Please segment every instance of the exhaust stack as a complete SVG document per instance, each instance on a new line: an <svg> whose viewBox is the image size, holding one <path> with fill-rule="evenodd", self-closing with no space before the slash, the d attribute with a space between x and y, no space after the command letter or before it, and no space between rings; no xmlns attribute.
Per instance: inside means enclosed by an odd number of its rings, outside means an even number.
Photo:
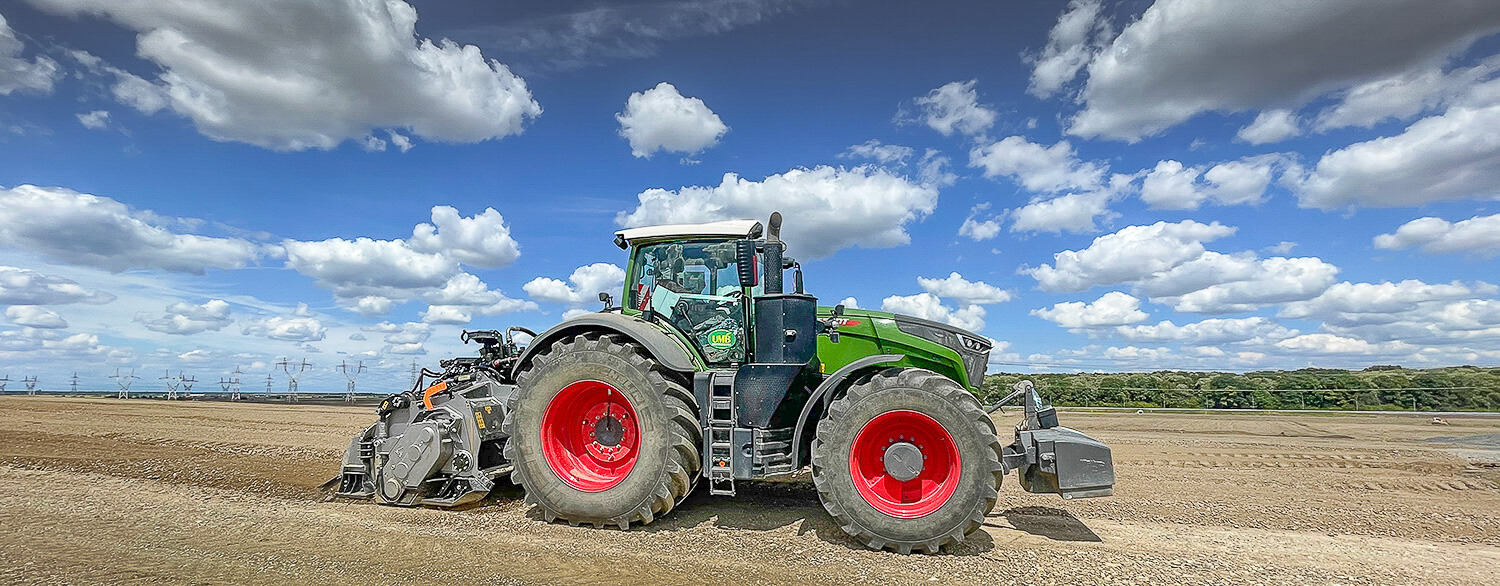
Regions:
<svg viewBox="0 0 1500 586"><path fill-rule="evenodd" d="M764 288L765 294L783 294L783 262L785 243L780 240L780 231L782 223L782 215L778 212L772 212L767 225L766 241L764 246L765 250Z"/></svg>

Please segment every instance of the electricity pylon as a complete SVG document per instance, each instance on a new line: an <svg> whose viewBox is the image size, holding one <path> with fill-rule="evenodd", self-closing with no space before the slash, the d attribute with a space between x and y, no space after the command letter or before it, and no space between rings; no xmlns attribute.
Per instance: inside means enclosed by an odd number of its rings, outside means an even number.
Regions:
<svg viewBox="0 0 1500 586"><path fill-rule="evenodd" d="M352 370L346 361L341 361L339 368L344 375L348 380L344 402L351 403L355 402L356 388L356 379L358 375L366 369L360 360Z"/></svg>
<svg viewBox="0 0 1500 586"><path fill-rule="evenodd" d="M37 377L35 375L21 379L26 387L28 395L35 395L38 383Z"/></svg>
<svg viewBox="0 0 1500 586"><path fill-rule="evenodd" d="M167 388L168 389L166 397L167 400L174 400L178 398L178 384L180 381L170 375L170 370L164 372L164 376L159 378L164 381Z"/></svg>
<svg viewBox="0 0 1500 586"><path fill-rule="evenodd" d="M298 384L298 378L311 364L304 359L299 363L292 363L283 357L276 365L281 367L288 377L288 393L287 402L297 402ZM291 369L294 365L298 368L294 374Z"/></svg>
<svg viewBox="0 0 1500 586"><path fill-rule="evenodd" d="M109 378L115 379L119 388L116 398L125 399L129 399L129 389L134 380L138 377L134 373L134 369L127 375L121 375L117 367L117 372Z"/></svg>
<svg viewBox="0 0 1500 586"><path fill-rule="evenodd" d="M237 364L235 369L227 379L222 377L219 383L222 392L228 395L230 401L238 401L241 399L240 394L240 380L239 376L242 372Z"/></svg>

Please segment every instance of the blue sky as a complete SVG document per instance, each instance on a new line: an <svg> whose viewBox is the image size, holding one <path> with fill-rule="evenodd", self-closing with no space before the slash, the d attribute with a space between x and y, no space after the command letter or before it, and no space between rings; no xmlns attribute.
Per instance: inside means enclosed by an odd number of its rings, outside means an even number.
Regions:
<svg viewBox="0 0 1500 586"><path fill-rule="evenodd" d="M1479 0L1324 3L1209 0L907 3L738 0L639 3L305 2L6 0L0 12L0 375L37 376L56 389L73 370L97 388L119 367L152 377L169 368L214 381L238 366L260 381L281 356L314 363L303 388L340 388L339 361L365 361L364 381L405 381L409 365L461 353L460 328L548 327L569 312L596 308L595 291L618 291L624 259L610 235L623 226L786 214L790 253L805 261L809 289L827 302L911 313L974 329L1000 342L991 370L1026 371L1500 365L1500 299L1494 267L1500 248L1500 6Z"/></svg>

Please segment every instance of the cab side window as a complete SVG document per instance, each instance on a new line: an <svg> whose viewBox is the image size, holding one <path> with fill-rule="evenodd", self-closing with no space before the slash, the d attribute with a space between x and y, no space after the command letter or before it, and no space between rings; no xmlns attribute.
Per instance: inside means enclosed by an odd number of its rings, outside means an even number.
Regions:
<svg viewBox="0 0 1500 586"><path fill-rule="evenodd" d="M635 272L629 293L629 307L643 311L648 309L661 316L691 339L710 363L744 362L746 358L745 324L745 307L732 243L724 241L685 241L641 246L636 250Z"/></svg>

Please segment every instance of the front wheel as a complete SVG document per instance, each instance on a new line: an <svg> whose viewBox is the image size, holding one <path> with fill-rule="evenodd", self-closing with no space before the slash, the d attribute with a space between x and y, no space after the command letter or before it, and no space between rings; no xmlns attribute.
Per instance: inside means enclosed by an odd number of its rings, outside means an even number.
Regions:
<svg viewBox="0 0 1500 586"><path fill-rule="evenodd" d="M1003 470L1000 462L1001 448L992 423L971 394L949 378L927 370L912 368L891 368L852 385L847 394L831 403L827 416L818 425L812 449L813 479L821 501L844 531L871 548L911 553L914 549L934 553L977 530L996 503Z"/></svg>

